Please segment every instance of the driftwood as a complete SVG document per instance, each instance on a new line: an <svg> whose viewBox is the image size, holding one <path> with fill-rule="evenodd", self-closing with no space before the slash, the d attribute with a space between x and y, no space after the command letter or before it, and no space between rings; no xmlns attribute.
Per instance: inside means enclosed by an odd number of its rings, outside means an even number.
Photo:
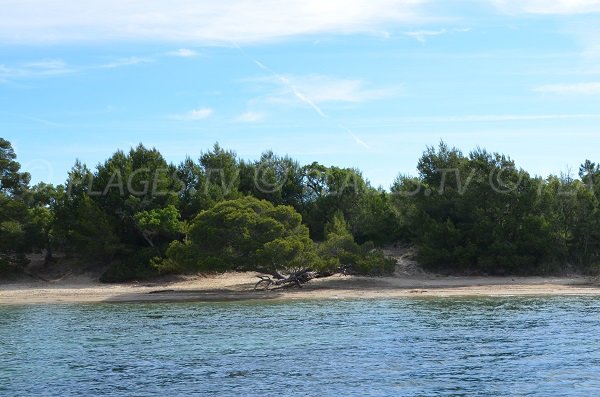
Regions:
<svg viewBox="0 0 600 397"><path fill-rule="evenodd" d="M334 272L327 271L323 272L312 271L308 268L304 268L304 269L293 271L289 274L286 277L276 270L267 275L260 275L256 276L260 279L255 285L254 290L262 289L266 290L272 287L277 287L281 288L290 287L295 287L302 288L303 285L313 279L333 276ZM342 265L336 271L344 276L352 274L352 265Z"/></svg>
<svg viewBox="0 0 600 397"><path fill-rule="evenodd" d="M293 272L286 276L276 271L269 275L261 275L257 276L260 280L255 284L254 289L256 290L260 288L265 290L273 286L280 287L280 288L297 286L298 288L302 288L302 285L314 278L318 277L318 273L306 268Z"/></svg>

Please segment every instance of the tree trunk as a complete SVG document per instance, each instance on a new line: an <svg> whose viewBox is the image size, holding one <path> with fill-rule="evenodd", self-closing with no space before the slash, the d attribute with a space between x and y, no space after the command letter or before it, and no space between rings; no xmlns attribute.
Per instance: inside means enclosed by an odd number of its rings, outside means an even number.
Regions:
<svg viewBox="0 0 600 397"><path fill-rule="evenodd" d="M44 267L47 267L50 263L54 262L53 252L49 236L46 236L46 250L44 262Z"/></svg>

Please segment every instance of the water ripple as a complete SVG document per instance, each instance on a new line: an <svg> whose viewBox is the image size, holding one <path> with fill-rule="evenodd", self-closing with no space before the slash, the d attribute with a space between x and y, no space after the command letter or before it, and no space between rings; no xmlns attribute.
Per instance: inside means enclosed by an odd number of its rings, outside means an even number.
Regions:
<svg viewBox="0 0 600 397"><path fill-rule="evenodd" d="M209 303L48 305L0 307L0 396L143 396L154 395L187 396L193 395L404 396L434 395L439 396L581 396L598 395L600 391L600 300L592 297L523 298L367 300L248 303Z"/></svg>

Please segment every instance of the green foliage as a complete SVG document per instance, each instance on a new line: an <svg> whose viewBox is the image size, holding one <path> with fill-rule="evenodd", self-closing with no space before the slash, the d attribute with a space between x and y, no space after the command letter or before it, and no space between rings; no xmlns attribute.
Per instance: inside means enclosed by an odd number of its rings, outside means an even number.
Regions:
<svg viewBox="0 0 600 397"><path fill-rule="evenodd" d="M164 208L155 209L148 211L141 211L134 215L135 222L138 228L150 246L154 247L156 239L161 239L167 242L173 241L185 232L185 223L180 221L180 213L174 205L169 205Z"/></svg>
<svg viewBox="0 0 600 397"><path fill-rule="evenodd" d="M283 238L278 238L272 241L265 243L263 247L257 250L256 255L260 268L284 270L290 272L300 271L305 268L320 270L323 266L320 259L317 255L313 241L306 235L300 236L296 235Z"/></svg>
<svg viewBox="0 0 600 397"><path fill-rule="evenodd" d="M341 211L337 211L329 223L325 226L326 236L326 240L319 245L319 253L331 271L338 267L350 268L354 273L369 275L381 275L388 274L393 272L396 264L394 260L385 257L381 250L376 249L371 241L361 245L355 242Z"/></svg>
<svg viewBox="0 0 600 397"><path fill-rule="evenodd" d="M0 275L19 272L28 262L25 255L30 252L31 248L27 233L27 226L29 222L29 216L27 208L22 202L7 197L0 193Z"/></svg>
<svg viewBox="0 0 600 397"><path fill-rule="evenodd" d="M290 206L275 206L269 202L251 197L245 197L239 199L220 202L210 209L202 212L194 219L190 226L188 240L182 244L172 244L167 251L167 258L185 268L193 268L201 270L222 270L227 269L272 271L274 266L294 267L303 261L298 256L302 252L306 253L306 258L311 259L312 242L308 237L308 230L302 223L301 216ZM285 253L274 253L277 247L285 247Z"/></svg>
<svg viewBox="0 0 600 397"><path fill-rule="evenodd" d="M43 183L39 183L28 192L28 201L30 222L28 226L28 234L31 246L36 251L40 252L45 251L45 263L47 265L54 260L53 253L56 247L60 245L61 241L57 226L58 222L57 213L60 203L64 201L65 190L63 186L55 186Z"/></svg>
<svg viewBox="0 0 600 397"><path fill-rule="evenodd" d="M134 149L131 149L128 154L118 151L109 159L97 167L97 171L92 176L92 187L87 193L106 211L111 214L119 214L125 226L133 227L132 215L139 211L160 208L171 204L177 205L180 182L176 177L176 168L167 162L156 149L148 149L141 144Z"/></svg>
<svg viewBox="0 0 600 397"><path fill-rule="evenodd" d="M83 257L87 259L106 263L111 261L115 256L121 246L118 235L114 232L113 223L109 217L98 205L87 196L83 196L73 207L72 219L65 232L68 243L65 248L67 252Z"/></svg>
<svg viewBox="0 0 600 397"><path fill-rule="evenodd" d="M183 220L190 220L202 210L207 203L203 196L203 186L205 186L205 176L200 165L195 163L191 158L187 157L177 168L176 176L180 182L179 199L179 209Z"/></svg>
<svg viewBox="0 0 600 397"><path fill-rule="evenodd" d="M595 272L600 262L600 209L599 194L595 189L595 185L590 185L581 181L564 178L552 177L549 181L544 193L551 217L551 225L553 233L557 235L562 250L566 252L562 259L570 262L582 270ZM586 179L588 183L596 176L588 175Z"/></svg>
<svg viewBox="0 0 600 397"><path fill-rule="evenodd" d="M325 225L325 235L326 239L329 239L337 237L352 238L351 232L342 212L338 210L333 216L331 220Z"/></svg>
<svg viewBox="0 0 600 397"><path fill-rule="evenodd" d="M27 190L30 179L30 174L20 171L21 165L16 160L16 154L10 142L0 137L0 194L2 194L13 197L22 195Z"/></svg>
<svg viewBox="0 0 600 397"><path fill-rule="evenodd" d="M156 258L161 256L160 251L156 248L148 247L130 253L124 257L125 259L120 258L112 262L106 271L100 277L100 282L111 283L126 281L132 281L149 278L159 274L157 270L149 264Z"/></svg>
<svg viewBox="0 0 600 397"><path fill-rule="evenodd" d="M316 162L303 166L291 158L267 151L256 161L239 160L235 153L215 144L211 150L201 153L197 160L187 157L178 167L168 163L158 150L140 145L126 152L118 151L93 171L77 160L64 186L41 184L29 188L30 175L21 171L11 144L0 137L0 273L17 272L27 263L27 254L45 251L48 264L56 251L83 259L89 263L110 267L101 279L108 281L142 278L157 274L191 271L256 270L268 272L306 268L331 270L344 265L361 274L384 274L392 272L395 264L375 247L400 240L416 245L419 261L432 270L449 273L518 274L544 274L563 271L596 272L600 271L600 165L587 159L579 169L579 180L567 175L542 179L517 168L509 157L479 149L466 154L441 142L438 147L428 147L418 162L418 176L399 176L389 192L372 187L357 169L325 166Z"/></svg>
<svg viewBox="0 0 600 397"><path fill-rule="evenodd" d="M20 172L20 165L16 160L16 155L10 142L0 137L0 275L17 272L25 266L28 262L25 256L32 248L32 243L29 234L31 220L29 212L23 196L28 190L29 174Z"/></svg>
<svg viewBox="0 0 600 397"><path fill-rule="evenodd" d="M178 178L176 167L167 163L156 149L148 149L141 144L127 152L117 151L106 161L98 166L96 172L92 172L84 165L77 162L71 171L66 186L66 194L56 207L55 238L61 242L63 251L92 261L113 264L104 280L115 280L120 275L128 279L145 276L153 271L146 256L140 254L147 246L164 245L179 237L183 229L177 207L182 183Z"/></svg>
<svg viewBox="0 0 600 397"><path fill-rule="evenodd" d="M203 208L208 208L221 201L241 197L238 189L240 181L239 174L239 168L235 152L225 150L215 143L212 150L204 153L200 157L199 162L204 178L202 197L204 204Z"/></svg>
<svg viewBox="0 0 600 397"><path fill-rule="evenodd" d="M357 241L362 243L371 241L380 246L394 242L405 237L401 229L401 216L392 204L391 197L388 193L381 189L377 189L369 188L368 192L361 197L355 216L353 233Z"/></svg>
<svg viewBox="0 0 600 397"><path fill-rule="evenodd" d="M243 162L238 162L235 152L225 150L216 143L210 151L203 152L197 163L188 157L177 167L176 174L179 184L179 208L183 221L190 221L200 212L211 208L220 201L233 199L241 197L240 189L240 174L244 167Z"/></svg>
<svg viewBox="0 0 600 397"><path fill-rule="evenodd" d="M271 151L264 152L258 161L252 162L240 162L240 191L246 194L251 195L257 198L266 200L276 205L289 205L294 207L297 211L301 211L303 204L303 196L304 192L303 181L303 170L298 162L286 156L282 157L276 155Z"/></svg>
<svg viewBox="0 0 600 397"><path fill-rule="evenodd" d="M409 238L418 245L420 262L434 270L448 272L479 272L491 274L533 274L557 271L566 260L569 249L569 240L576 229L585 223L572 219L582 210L574 208L585 202L577 194L583 195L580 183L573 187L580 193L562 196L559 191L572 183L551 178L547 181L532 177L524 171L516 168L514 162L505 156L478 149L465 156L458 150L441 143L438 149L428 148L419 162L419 179L402 177L397 180L391 191L396 195L394 203L410 229ZM586 241L583 232L576 241Z"/></svg>
<svg viewBox="0 0 600 397"><path fill-rule="evenodd" d="M364 212L366 208L360 208L369 193L369 187L358 170L353 169L333 167L328 168L315 162L304 167L305 200L303 210L303 216L310 229L312 237L317 240L323 240L325 236L324 225L336 212L341 211L348 222L351 230L356 233L360 228L360 220L364 218Z"/></svg>

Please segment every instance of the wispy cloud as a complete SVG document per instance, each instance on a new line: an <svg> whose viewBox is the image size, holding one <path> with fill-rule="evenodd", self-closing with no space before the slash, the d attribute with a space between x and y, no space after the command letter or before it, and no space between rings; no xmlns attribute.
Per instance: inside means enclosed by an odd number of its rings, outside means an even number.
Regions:
<svg viewBox="0 0 600 397"><path fill-rule="evenodd" d="M447 33L446 29L442 29L440 30L420 30L407 32L403 33L407 36L411 37L420 42L423 43L429 38L442 35L446 33Z"/></svg>
<svg viewBox="0 0 600 397"><path fill-rule="evenodd" d="M63 70L68 69L67 64L61 59L43 59L26 63L23 65L24 67L39 70L51 71L54 70Z"/></svg>
<svg viewBox="0 0 600 397"><path fill-rule="evenodd" d="M355 134L352 131L348 130L349 133L352 137L357 145L364 147L366 149L370 150L371 148L372 147Z"/></svg>
<svg viewBox="0 0 600 397"><path fill-rule="evenodd" d="M188 58L195 57L199 56L199 53L197 51L185 48L180 48L180 49L173 51L167 53L167 55L178 57Z"/></svg>
<svg viewBox="0 0 600 397"><path fill-rule="evenodd" d="M279 103L289 103L293 97L309 105L319 112L322 112L319 105L327 103L362 103L396 96L402 93L401 87L394 87L378 88L369 86L366 82L358 79L347 79L324 75L311 75L278 75L252 80L279 87L267 96L269 101Z"/></svg>
<svg viewBox="0 0 600 397"><path fill-rule="evenodd" d="M578 20L564 23L561 28L561 33L571 36L580 49L580 58L582 62L585 70L592 70L597 69L600 59L600 25L598 22L597 18L576 18Z"/></svg>
<svg viewBox="0 0 600 397"><path fill-rule="evenodd" d="M286 100L290 93L297 99L313 108L319 115L325 118L327 117L318 105L311 99L307 97L304 93L300 92L298 88L291 82L289 78L283 75L277 73L265 65L261 62L256 60L255 64L264 71L272 75L269 78L260 80L267 81L274 81L283 86L286 91L285 94Z"/></svg>
<svg viewBox="0 0 600 397"><path fill-rule="evenodd" d="M469 32L472 28L455 28L451 29L427 30L418 30L406 32L404 34L422 43L424 43L429 39L434 37L443 35L451 33L462 33Z"/></svg>
<svg viewBox="0 0 600 397"><path fill-rule="evenodd" d="M405 117L393 118L393 123L459 123L482 122L500 122L523 121L559 120L590 119L600 119L600 114L588 114L503 114L481 115L467 115L445 116L432 116L410 117Z"/></svg>
<svg viewBox="0 0 600 397"><path fill-rule="evenodd" d="M400 23L413 24L428 18L421 8L428 0L290 0L283 2L279 0L234 0L224 1L202 0L180 0L173 4L159 0L133 1L111 0L92 0L75 2L67 0L30 0L26 1L5 0L0 15L0 42L35 43L53 42L144 41L211 43L230 45L232 41L243 43L253 43L304 35L328 33L338 34L379 32L390 26Z"/></svg>
<svg viewBox="0 0 600 397"><path fill-rule="evenodd" d="M286 88L288 89L288 95L291 94L302 102L308 105L318 114L323 118L330 118L317 104L314 99L309 97L305 93L300 91L289 78L277 73L261 62L255 59L255 64L264 71L269 73ZM366 142L361 139L348 128L338 122L338 127L346 131L353 139L355 143L369 150L370 146ZM238 47L242 52L243 50L239 46Z"/></svg>
<svg viewBox="0 0 600 397"><path fill-rule="evenodd" d="M600 13L600 0L521 0L517 1L513 0L491 0L491 3L504 12L512 14L522 13L533 14L545 14L564 15L579 14Z"/></svg>
<svg viewBox="0 0 600 397"><path fill-rule="evenodd" d="M66 125L67 124L58 123L44 118L36 117L31 116L22 114L16 114L12 113L7 115L27 120L42 124L43 125L51 127L65 127Z"/></svg>
<svg viewBox="0 0 600 397"><path fill-rule="evenodd" d="M104 64L97 66L100 68L115 68L125 66L135 65L147 63L152 63L154 59L134 56L130 57L122 58L109 63Z"/></svg>
<svg viewBox="0 0 600 397"><path fill-rule="evenodd" d="M8 66L0 64L0 80L9 81L7 80L26 78L62 75L70 73L74 71L73 67L68 66L65 62L59 59L42 59L21 64L14 66Z"/></svg>
<svg viewBox="0 0 600 397"><path fill-rule="evenodd" d="M265 119L265 115L266 114L258 112L248 111L246 112L241 114L234 119L234 121L238 122L247 123L253 123L262 121Z"/></svg>
<svg viewBox="0 0 600 397"><path fill-rule="evenodd" d="M600 0L494 0L449 2L453 5L436 12L434 1L426 0L290 0L283 2L279 0L234 0L224 1L202 0L178 0L176 6L160 0L133 1L111 0L91 0L75 2L67 0L4 0L0 20L0 43L70 43L134 41L230 45L234 42L243 43L257 43L308 35L364 33L388 37L391 30L403 30L409 27L425 26L462 15L471 3L489 3L499 12L512 15L517 14L566 15L600 13ZM437 30L418 29L407 33L418 40L450 32Z"/></svg>
<svg viewBox="0 0 600 397"><path fill-rule="evenodd" d="M207 107L203 107L205 108L200 108L192 110L188 112L180 114L176 114L169 116L171 119L187 121L193 121L206 119L210 117L214 114L214 109Z"/></svg>
<svg viewBox="0 0 600 397"><path fill-rule="evenodd" d="M154 62L154 58L131 56L133 57L121 58L107 63L92 65L75 65L69 64L61 59L43 59L19 63L12 65L8 65L0 64L0 82L6 82L31 78L35 78L52 77L100 69L113 69L121 67L149 63Z"/></svg>
<svg viewBox="0 0 600 397"><path fill-rule="evenodd" d="M346 131L352 138L356 144L368 150L371 150L371 146L357 135L351 130L343 124L339 122L338 127Z"/></svg>
<svg viewBox="0 0 600 397"><path fill-rule="evenodd" d="M600 82L586 82L588 83L564 84L554 84L542 85L534 88L534 91L545 94L568 95L585 95L600 94Z"/></svg>

